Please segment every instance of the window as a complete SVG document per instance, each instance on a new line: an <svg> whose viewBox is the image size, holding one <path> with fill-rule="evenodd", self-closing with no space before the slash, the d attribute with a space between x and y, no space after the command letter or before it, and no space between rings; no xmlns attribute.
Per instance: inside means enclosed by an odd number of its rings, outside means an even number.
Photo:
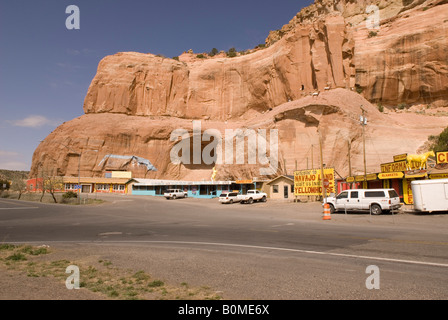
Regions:
<svg viewBox="0 0 448 320"><path fill-rule="evenodd" d="M108 184L101 184L97 185L96 189L100 191L106 191L110 190L110 185Z"/></svg>
<svg viewBox="0 0 448 320"><path fill-rule="evenodd" d="M383 191L366 191L365 193L365 197L368 198L385 197L385 195Z"/></svg>
<svg viewBox="0 0 448 320"><path fill-rule="evenodd" d="M354 192L352 190L351 194L351 198L354 199L358 199L359 197L359 192L358 191Z"/></svg>
<svg viewBox="0 0 448 320"><path fill-rule="evenodd" d="M348 192L343 192L337 196L337 199L347 199L348 197Z"/></svg>
<svg viewBox="0 0 448 320"><path fill-rule="evenodd" d="M113 185L113 190L116 191L124 191L125 189L125 185Z"/></svg>
<svg viewBox="0 0 448 320"><path fill-rule="evenodd" d="M389 190L388 193L389 193L389 197L392 198L398 198L399 196L395 190Z"/></svg>
<svg viewBox="0 0 448 320"><path fill-rule="evenodd" d="M208 187L204 185L201 185L200 188L200 195L207 195L207 191Z"/></svg>
<svg viewBox="0 0 448 320"><path fill-rule="evenodd" d="M278 185L274 185L273 188L273 193L279 193L279 186Z"/></svg>
<svg viewBox="0 0 448 320"><path fill-rule="evenodd" d="M163 195L164 193L164 187L160 186L156 186L155 191L156 189L156 195Z"/></svg>

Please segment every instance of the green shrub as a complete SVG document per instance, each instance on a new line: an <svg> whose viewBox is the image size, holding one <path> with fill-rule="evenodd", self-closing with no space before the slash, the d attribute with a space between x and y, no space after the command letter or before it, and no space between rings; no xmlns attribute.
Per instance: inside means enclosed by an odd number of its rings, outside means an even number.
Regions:
<svg viewBox="0 0 448 320"><path fill-rule="evenodd" d="M433 135L428 137L428 141L430 142L430 150L432 150L436 152L447 151L448 149L448 126L439 136L435 136Z"/></svg>
<svg viewBox="0 0 448 320"><path fill-rule="evenodd" d="M63 199L69 199L76 198L78 197L77 193L76 193L72 191L69 191L67 192L62 195Z"/></svg>
<svg viewBox="0 0 448 320"><path fill-rule="evenodd" d="M233 47L229 49L227 53L227 57L231 57L230 58L238 56L237 55L237 50Z"/></svg>
<svg viewBox="0 0 448 320"><path fill-rule="evenodd" d="M23 261L27 260L24 254L20 253L15 253L12 255L7 257L6 260L15 261Z"/></svg>
<svg viewBox="0 0 448 320"><path fill-rule="evenodd" d="M165 283L159 280L156 280L148 284L148 287L154 288L155 287L162 287L164 284Z"/></svg>
<svg viewBox="0 0 448 320"><path fill-rule="evenodd" d="M217 48L213 48L209 54L210 57L212 57L218 54L219 52Z"/></svg>

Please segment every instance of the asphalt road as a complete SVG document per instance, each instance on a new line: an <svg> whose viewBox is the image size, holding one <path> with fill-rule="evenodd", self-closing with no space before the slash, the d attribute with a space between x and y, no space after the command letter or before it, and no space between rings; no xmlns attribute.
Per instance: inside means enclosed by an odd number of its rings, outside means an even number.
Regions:
<svg viewBox="0 0 448 320"><path fill-rule="evenodd" d="M127 196L105 196L106 204L91 206L68 206L0 199L0 241L4 243L46 244L66 250L75 256L92 255L113 259L115 265L139 270L143 269L152 274L174 283L188 282L193 285L213 287L229 299L448 299L448 214L424 215L412 215L408 214L371 216L367 213L334 214L331 221L323 221L321 206L315 203L299 204L271 201L249 205L221 205L215 200L182 199L171 201L165 199ZM372 274L365 271L372 265L378 267L376 282L381 288L369 290L365 282Z"/></svg>

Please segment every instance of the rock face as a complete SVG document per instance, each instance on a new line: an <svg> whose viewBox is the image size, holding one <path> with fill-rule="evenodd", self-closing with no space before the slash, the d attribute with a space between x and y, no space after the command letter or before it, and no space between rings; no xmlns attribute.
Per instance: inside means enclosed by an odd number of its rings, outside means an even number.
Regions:
<svg viewBox="0 0 448 320"><path fill-rule="evenodd" d="M89 88L84 104L85 115L60 126L38 147L34 155L31 176L36 176L39 169L57 166L59 175L77 175L78 154L80 151L82 176L102 176L107 170L132 170L137 177L173 179L209 179L214 165L201 162L197 164L174 164L169 154L177 142L170 139L173 130L184 129L193 136L192 120L201 121L201 132L214 129L225 136L226 130L275 130L278 134L278 173L292 173L296 165L301 168L318 164L318 132L324 143L324 160L327 166L334 166L341 176L348 174L348 141L351 145L353 171L363 171L361 128L358 122L361 104L368 112L367 147L369 172L377 171L380 162L389 162L394 154L415 152L426 140L429 135L438 134L446 127L448 118L390 111L398 105L423 105L427 108L448 108L448 0L432 1L343 1L317 0L314 5L304 9L280 30L271 33L266 41L267 48L234 58L226 58L221 54L213 58L195 59L193 53L184 53L178 61L148 54L134 53L120 53L103 59ZM268 166L265 162L247 163L239 164L218 164L218 179L239 179L259 177L259 169ZM146 170L131 161L99 166L103 158L110 154L141 157L148 160L157 168L157 172ZM365 21L371 21L365 7L372 4L379 5L380 26L373 30L368 28ZM374 104L385 106L387 112L382 114ZM202 141L201 150L207 147L207 142ZM266 143L270 148L270 138L266 137Z"/></svg>

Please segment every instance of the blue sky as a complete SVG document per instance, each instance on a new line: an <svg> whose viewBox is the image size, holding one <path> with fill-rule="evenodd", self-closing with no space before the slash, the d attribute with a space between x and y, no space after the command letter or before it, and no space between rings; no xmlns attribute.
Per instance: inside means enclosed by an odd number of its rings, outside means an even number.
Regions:
<svg viewBox="0 0 448 320"><path fill-rule="evenodd" d="M83 114L83 102L89 86L96 72L98 63L103 57L120 52L132 51L165 55L169 57L177 56L190 49L196 52L208 52L215 47L220 50L227 50L232 47L242 50L252 48L264 41L270 30L278 29L291 20L296 13L313 2L312 0L238 0L216 1L195 0L185 1L176 0L166 1L120 0L0 0L0 169L29 170L34 150L41 141L59 125ZM80 11L80 30L68 30L65 23L67 18L66 9L68 5L77 5Z"/></svg>

